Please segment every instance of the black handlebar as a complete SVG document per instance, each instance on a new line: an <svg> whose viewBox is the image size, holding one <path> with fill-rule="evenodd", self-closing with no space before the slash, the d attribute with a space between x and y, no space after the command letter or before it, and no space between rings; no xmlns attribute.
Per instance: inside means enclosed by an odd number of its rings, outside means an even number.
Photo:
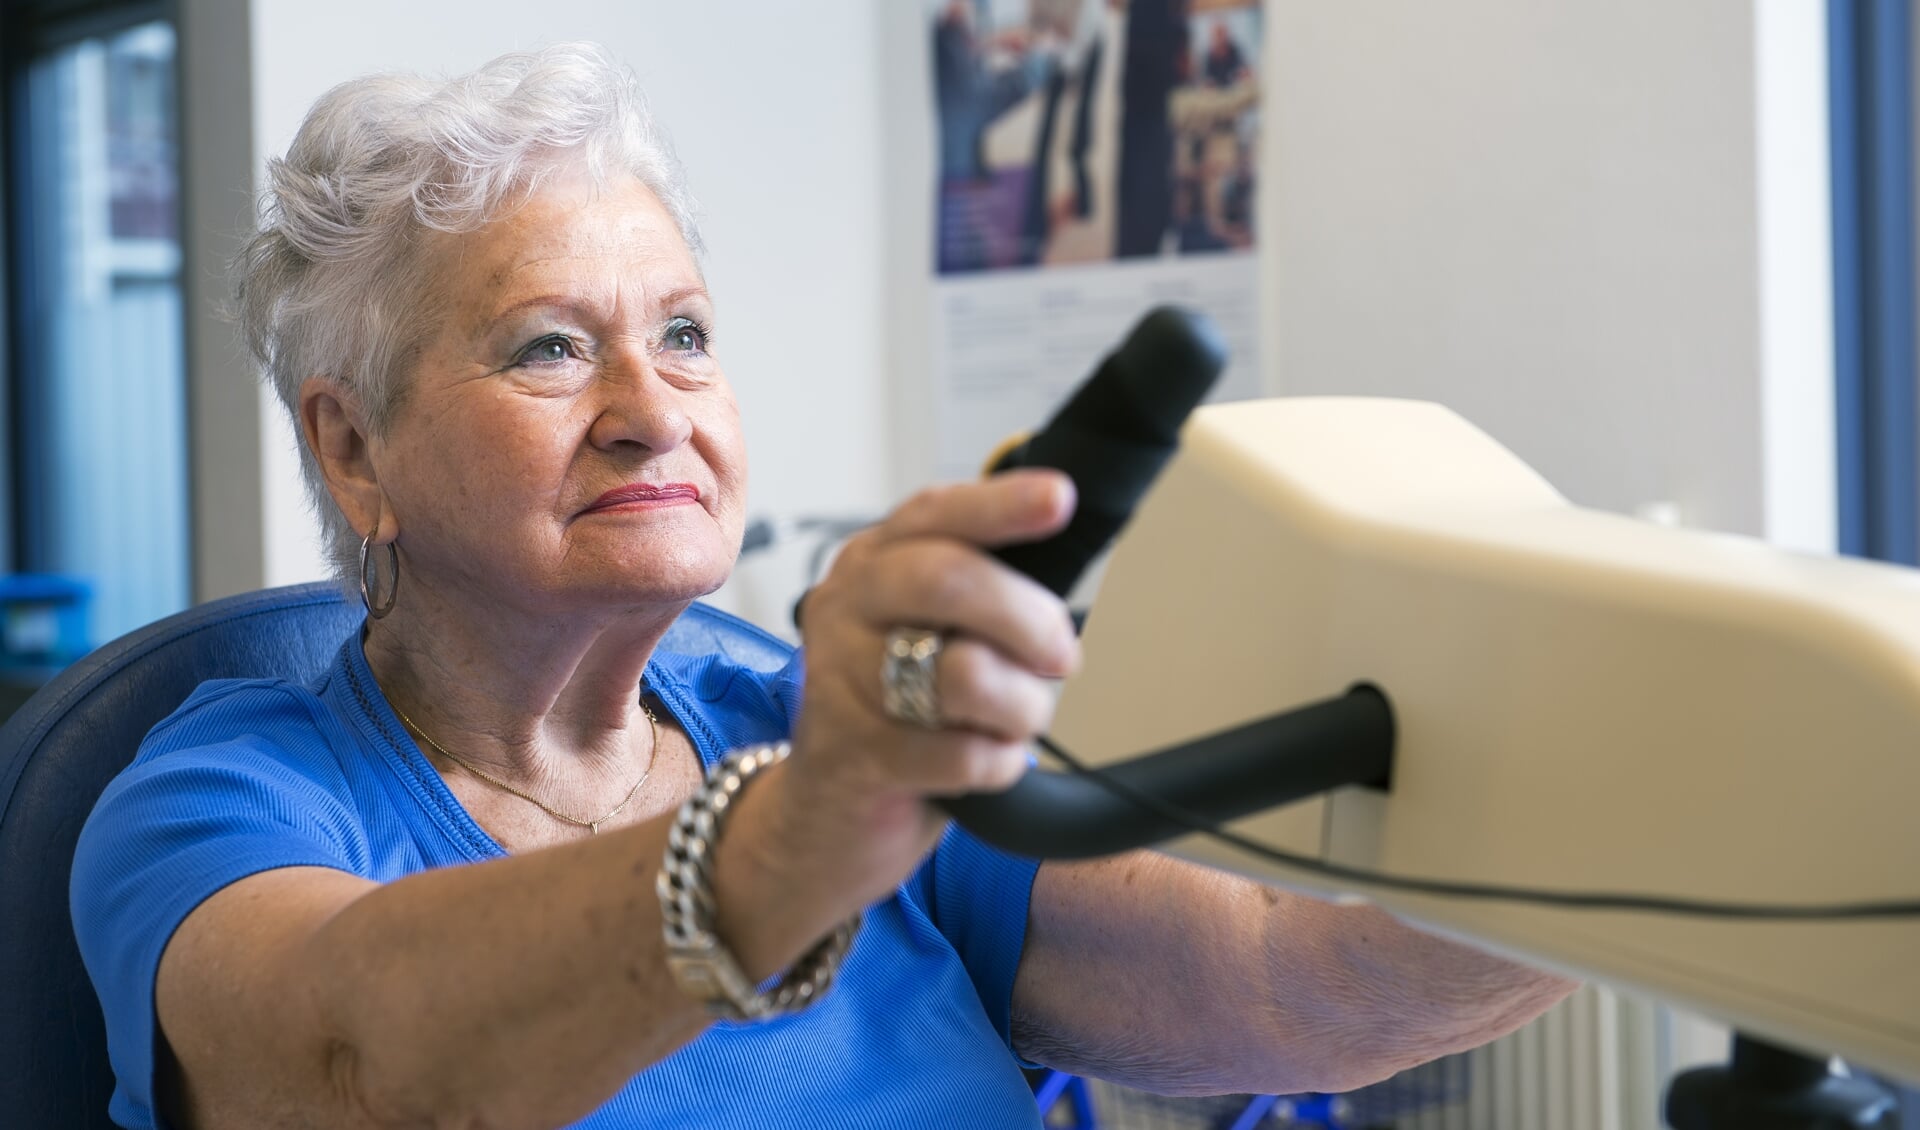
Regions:
<svg viewBox="0 0 1920 1130"><path fill-rule="evenodd" d="M1034 768L1007 792L946 798L940 804L969 832L1004 851L1035 858L1084 858L1111 854L1164 842L1193 829L1130 798L1143 793L1171 811L1219 824L1346 785L1388 786L1396 731L1390 704L1380 691L1364 684L1342 695L1096 771L1100 779Z"/></svg>

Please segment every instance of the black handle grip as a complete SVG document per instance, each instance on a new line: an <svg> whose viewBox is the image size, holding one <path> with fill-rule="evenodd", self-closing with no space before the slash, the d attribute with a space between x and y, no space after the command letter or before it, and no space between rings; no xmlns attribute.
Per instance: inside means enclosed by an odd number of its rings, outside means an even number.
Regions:
<svg viewBox="0 0 1920 1130"><path fill-rule="evenodd" d="M1142 793L1177 811L1219 824L1345 785L1388 786L1396 728L1389 702L1379 690L1363 684L1348 693L1099 770L1112 788L1090 778L1035 769L1005 793L968 795L941 800L942 807L973 835L1005 851L1034 858L1084 858L1111 854L1163 842L1192 829L1129 798Z"/></svg>
<svg viewBox="0 0 1920 1130"><path fill-rule="evenodd" d="M1066 472L1076 485L1077 504L1066 528L1048 539L999 549L994 555L1064 598L1092 561L1109 546L1176 449L1180 428L1215 385L1228 360L1224 338L1209 319L1195 311L1165 305L1147 313L1039 431L1004 454L988 471L1044 466Z"/></svg>

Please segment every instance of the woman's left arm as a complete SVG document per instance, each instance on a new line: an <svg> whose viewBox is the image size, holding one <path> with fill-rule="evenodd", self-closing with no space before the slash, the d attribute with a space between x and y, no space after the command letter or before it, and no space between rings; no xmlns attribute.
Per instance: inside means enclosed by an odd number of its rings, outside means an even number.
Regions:
<svg viewBox="0 0 1920 1130"><path fill-rule="evenodd" d="M1570 993L1577 984L1420 932L1375 907L1333 905L1154 853L1138 852L1090 862L1048 862L1040 867L1032 895L1027 940L1013 990L1012 1031L1016 1051L1033 1062L1166 1094L1344 1092L1428 1060L1485 1043L1521 1026Z"/></svg>

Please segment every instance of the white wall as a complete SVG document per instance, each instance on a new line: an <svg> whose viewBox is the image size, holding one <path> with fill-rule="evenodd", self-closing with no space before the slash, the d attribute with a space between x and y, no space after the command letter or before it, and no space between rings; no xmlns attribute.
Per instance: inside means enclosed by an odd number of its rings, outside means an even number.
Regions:
<svg viewBox="0 0 1920 1130"><path fill-rule="evenodd" d="M705 220L709 278L719 308L719 348L742 405L753 469L750 504L753 514L871 513L888 499L881 260L878 44L875 8L862 0L829 0L789 5L740 0L662 1L544 0L534 4L496 0L399 4L383 0L252 0L256 153L283 153L311 101L336 82L376 69L462 72L506 50L577 38L597 39L634 67L686 165ZM290 431L269 433L266 442L266 584L292 583L324 574L298 484Z"/></svg>
<svg viewBox="0 0 1920 1130"><path fill-rule="evenodd" d="M1812 0L1763 0L1765 19L1748 3L1675 4L1660 0L1544 5L1522 0L1342 4L1270 0L1261 230L1271 387L1285 394L1395 395L1443 401L1502 440L1579 503L1623 511L1671 501L1686 524L1758 534L1812 548L1831 531L1831 362L1821 328L1827 297L1823 176L1822 5ZM1828 488L1787 499L1788 487L1824 476ZM1763 152L1775 190L1760 192Z"/></svg>

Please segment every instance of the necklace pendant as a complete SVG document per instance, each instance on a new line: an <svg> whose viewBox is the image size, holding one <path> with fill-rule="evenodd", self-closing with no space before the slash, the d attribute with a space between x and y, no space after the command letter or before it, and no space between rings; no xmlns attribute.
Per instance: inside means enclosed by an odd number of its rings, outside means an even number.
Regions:
<svg viewBox="0 0 1920 1130"><path fill-rule="evenodd" d="M590 835L597 835L600 825L600 821L593 821L588 824Z"/></svg>

